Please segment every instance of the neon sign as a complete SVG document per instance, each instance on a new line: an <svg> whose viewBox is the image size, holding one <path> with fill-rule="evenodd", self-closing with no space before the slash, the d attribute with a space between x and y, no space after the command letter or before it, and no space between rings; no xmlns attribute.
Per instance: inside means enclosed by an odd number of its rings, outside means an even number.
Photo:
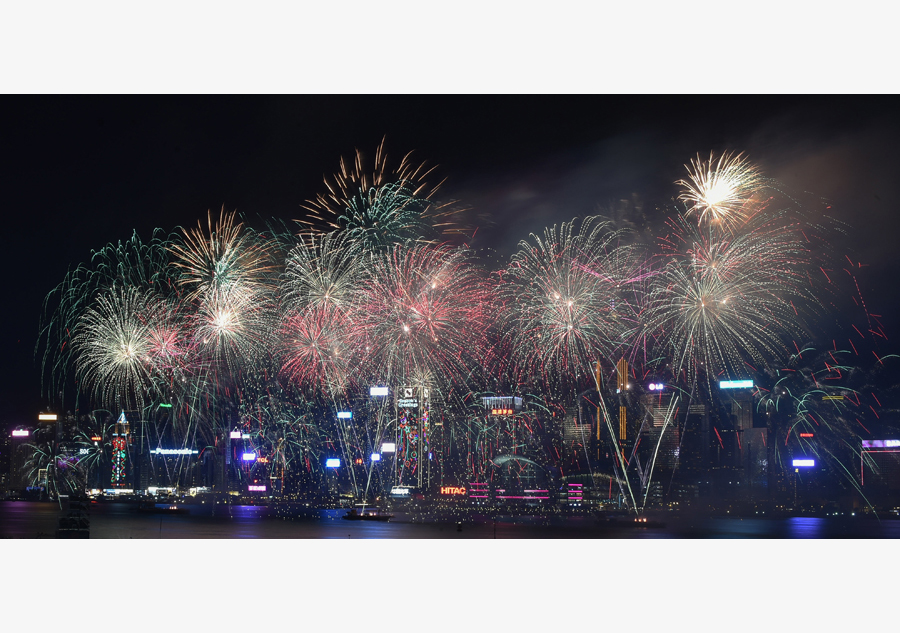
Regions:
<svg viewBox="0 0 900 633"><path fill-rule="evenodd" d="M252 453L243 453L242 456L242 460L245 461L254 461L258 458L255 452L250 452Z"/></svg>
<svg viewBox="0 0 900 633"><path fill-rule="evenodd" d="M649 390L654 391L661 391L663 390L665 385L662 383L650 383L648 386Z"/></svg>
<svg viewBox="0 0 900 633"><path fill-rule="evenodd" d="M749 388L753 388L753 380L737 380L735 381L720 381L720 389L730 389Z"/></svg>
<svg viewBox="0 0 900 633"><path fill-rule="evenodd" d="M26 437L30 434L28 430L13 430L12 432L12 436L15 437Z"/></svg>
<svg viewBox="0 0 900 633"><path fill-rule="evenodd" d="M265 485L248 485L248 491L263 492L267 489Z"/></svg>
<svg viewBox="0 0 900 633"><path fill-rule="evenodd" d="M150 451L151 454L164 455L185 455L196 454L200 451L189 449L167 449L157 448Z"/></svg>
<svg viewBox="0 0 900 633"><path fill-rule="evenodd" d="M337 417L340 419L352 419L352 412L348 411L341 411L337 413Z"/></svg>
<svg viewBox="0 0 900 633"><path fill-rule="evenodd" d="M91 436L90 440L91 439L93 441L98 442L102 440L102 437L98 436Z"/></svg>
<svg viewBox="0 0 900 633"><path fill-rule="evenodd" d="M340 467L340 459L338 458L328 458L327 460L326 458L325 466L329 468L336 468Z"/></svg>
<svg viewBox="0 0 900 633"><path fill-rule="evenodd" d="M374 387L370 387L370 396L388 396L388 387L385 386L381 387L372 386Z"/></svg>
<svg viewBox="0 0 900 633"><path fill-rule="evenodd" d="M447 486L442 486L440 489L440 494L449 495L466 495L467 491L465 487Z"/></svg>
<svg viewBox="0 0 900 633"><path fill-rule="evenodd" d="M801 432L799 435L800 438L813 438L814 434L813 433L805 432Z"/></svg>
<svg viewBox="0 0 900 633"><path fill-rule="evenodd" d="M862 440L862 448L885 448L900 447L900 440L894 439L890 439L886 440Z"/></svg>
<svg viewBox="0 0 900 633"><path fill-rule="evenodd" d="M381 455L378 453L372 453L370 457L371 461L376 462L381 460Z"/></svg>
<svg viewBox="0 0 900 633"><path fill-rule="evenodd" d="M491 412L492 415L512 415L513 413L513 409L507 409L504 408L500 409L492 409Z"/></svg>
<svg viewBox="0 0 900 633"><path fill-rule="evenodd" d="M797 468L800 467L815 467L815 459L794 459L792 462L793 467Z"/></svg>
<svg viewBox="0 0 900 633"><path fill-rule="evenodd" d="M59 417L55 414L39 414L38 419L40 421L57 421Z"/></svg>
<svg viewBox="0 0 900 633"><path fill-rule="evenodd" d="M233 439L241 439L243 434L239 431L233 431L231 432L230 433L230 438Z"/></svg>
<svg viewBox="0 0 900 633"><path fill-rule="evenodd" d="M383 443L381 449L381 453L393 453L396 451L396 447L395 443Z"/></svg>

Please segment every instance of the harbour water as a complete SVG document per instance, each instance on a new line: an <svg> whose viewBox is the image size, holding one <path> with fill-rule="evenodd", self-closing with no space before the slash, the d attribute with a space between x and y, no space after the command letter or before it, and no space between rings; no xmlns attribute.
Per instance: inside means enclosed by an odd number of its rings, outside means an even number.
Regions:
<svg viewBox="0 0 900 633"><path fill-rule="evenodd" d="M136 505L124 503L103 503L90 505L90 539L369 539L610 539L633 538L669 539L699 538L712 539L841 539L900 539L900 520L859 516L753 518L722 516L702 516L674 513L664 516L665 527L637 527L599 521L593 516L548 517L532 516L499 516L459 522L446 521L422 522L401 513L389 522L345 521L340 518L347 511L338 509L296 509L286 512L268 506L208 505L188 505L183 514L157 514L136 512ZM0 537L17 539L54 538L60 511L59 504L51 502L0 501Z"/></svg>

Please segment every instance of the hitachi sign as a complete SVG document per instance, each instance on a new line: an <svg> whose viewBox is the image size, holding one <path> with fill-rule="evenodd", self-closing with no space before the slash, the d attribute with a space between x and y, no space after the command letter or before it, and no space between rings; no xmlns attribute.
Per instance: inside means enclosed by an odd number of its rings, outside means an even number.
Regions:
<svg viewBox="0 0 900 633"><path fill-rule="evenodd" d="M439 489L441 494L450 495L466 495L466 488L462 487L447 486L443 486Z"/></svg>

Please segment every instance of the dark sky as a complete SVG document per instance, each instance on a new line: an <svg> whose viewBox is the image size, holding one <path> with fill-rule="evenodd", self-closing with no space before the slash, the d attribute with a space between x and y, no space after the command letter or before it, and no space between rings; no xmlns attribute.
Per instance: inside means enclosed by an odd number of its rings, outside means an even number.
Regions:
<svg viewBox="0 0 900 633"><path fill-rule="evenodd" d="M246 215L289 220L300 216L299 204L322 190L322 176L336 171L339 158L358 148L370 154L385 135L388 154L396 160L410 149L420 161L437 164L444 198L457 198L493 221L481 228L475 246L492 246L505 255L531 230L595 211L598 205L636 194L649 202L676 192L672 182L682 176L683 166L694 154L729 149L746 152L769 175L791 188L831 199L836 215L854 226L846 242L834 246L868 265L859 276L870 310L883 315L887 331L894 334L900 302L896 281L898 221L898 98L859 96L817 97L627 97L597 96L257 97L6 97L0 144L5 226L2 251L6 301L2 315L2 420L8 423L29 422L43 404L34 354L42 299L63 277L68 267L87 260L91 250L129 237L134 229L145 239L153 229L192 225L210 209L236 209Z"/></svg>

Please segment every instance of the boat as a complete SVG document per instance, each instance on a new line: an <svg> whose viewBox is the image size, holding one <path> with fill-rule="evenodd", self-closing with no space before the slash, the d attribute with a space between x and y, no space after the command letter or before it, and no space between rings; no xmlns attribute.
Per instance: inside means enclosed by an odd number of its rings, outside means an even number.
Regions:
<svg viewBox="0 0 900 633"><path fill-rule="evenodd" d="M59 518L56 534L56 538L90 538L90 528L86 505L79 501L70 501L69 508L65 516Z"/></svg>
<svg viewBox="0 0 900 633"><path fill-rule="evenodd" d="M390 514L384 514L377 510L367 512L364 510L358 512L356 508L352 508L349 512L343 515L341 519L348 520L358 520L381 521L388 521L394 516Z"/></svg>

